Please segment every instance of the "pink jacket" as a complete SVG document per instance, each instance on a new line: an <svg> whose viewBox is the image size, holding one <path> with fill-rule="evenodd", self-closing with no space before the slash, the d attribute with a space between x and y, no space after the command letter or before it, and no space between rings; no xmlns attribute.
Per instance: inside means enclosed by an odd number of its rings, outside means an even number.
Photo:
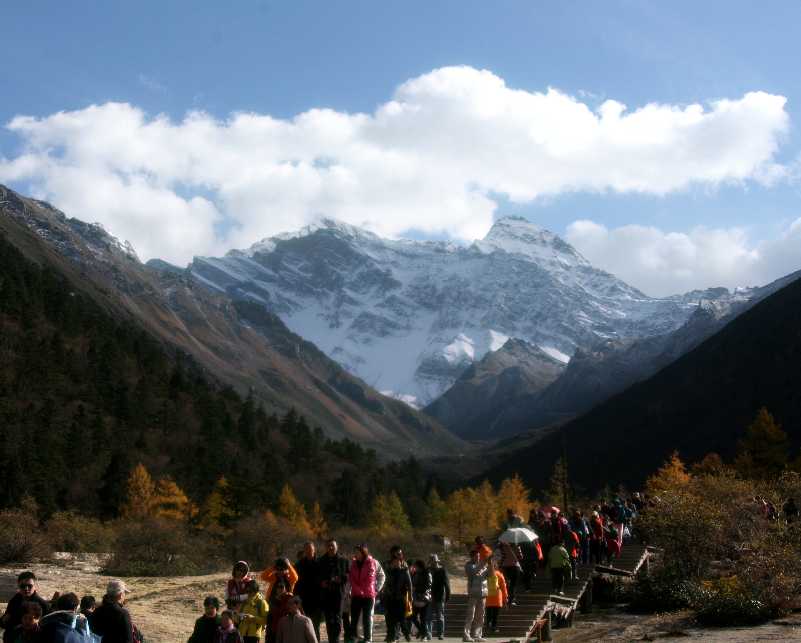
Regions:
<svg viewBox="0 0 801 643"><path fill-rule="evenodd" d="M368 556L360 565L356 560L351 562L349 574L349 578L352 596L364 598L375 598L376 594L375 586L376 572L377 568L376 561L372 556Z"/></svg>

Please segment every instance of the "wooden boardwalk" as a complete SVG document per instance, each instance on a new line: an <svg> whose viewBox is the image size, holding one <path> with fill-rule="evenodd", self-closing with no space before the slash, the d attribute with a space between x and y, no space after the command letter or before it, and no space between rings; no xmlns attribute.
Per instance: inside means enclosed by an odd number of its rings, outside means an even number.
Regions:
<svg viewBox="0 0 801 643"><path fill-rule="evenodd" d="M501 609L498 619L498 631L493 633L485 630L483 635L487 640L518 641L550 640L547 633L550 627L570 626L575 611L583 601L591 603L593 575L608 569L602 566L587 565L578 567L578 580L565 582L564 596L552 595L550 573L546 570L540 570L529 591L518 589L515 606ZM446 609L445 638L450 641L462 640L467 601L467 595L452 595ZM634 575L647 560L649 554L645 546L631 542L623 547L620 558L614 561L612 573Z"/></svg>

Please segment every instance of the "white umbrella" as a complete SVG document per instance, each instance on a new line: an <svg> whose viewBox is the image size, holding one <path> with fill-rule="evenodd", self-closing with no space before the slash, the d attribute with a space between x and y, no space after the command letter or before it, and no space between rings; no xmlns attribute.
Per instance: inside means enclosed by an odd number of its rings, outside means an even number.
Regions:
<svg viewBox="0 0 801 643"><path fill-rule="evenodd" d="M516 527L505 530L497 539L501 542L511 543L516 545L522 543L530 543L538 540L537 534L531 529L524 527Z"/></svg>

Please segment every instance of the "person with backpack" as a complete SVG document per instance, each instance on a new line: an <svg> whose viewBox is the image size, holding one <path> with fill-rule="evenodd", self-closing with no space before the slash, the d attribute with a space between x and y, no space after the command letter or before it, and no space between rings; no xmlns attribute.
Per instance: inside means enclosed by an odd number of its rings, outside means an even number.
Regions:
<svg viewBox="0 0 801 643"><path fill-rule="evenodd" d="M450 599L451 591L448 573L446 568L442 565L437 554L431 554L429 558L429 570L432 576L432 594L431 605L428 618L429 618L428 630L441 641L444 637L445 621L445 606Z"/></svg>
<svg viewBox="0 0 801 643"><path fill-rule="evenodd" d="M221 618L218 613L220 606L220 602L218 598L214 596L207 596L203 601L204 614L195 621L193 632L187 643L215 643L215 639L221 623Z"/></svg>
<svg viewBox="0 0 801 643"><path fill-rule="evenodd" d="M89 624L92 632L101 637L103 643L137 643L135 636L135 630L128 611L124 606L128 589L124 582L120 580L113 580L108 583L106 592L99 607L89 616Z"/></svg>
<svg viewBox="0 0 801 643"><path fill-rule="evenodd" d="M267 622L267 617L269 610L268 603L260 592L260 588L259 583L255 580L251 580L247 587L247 600L243 603L239 612L239 631L242 636L244 643L260 643L264 635Z"/></svg>
<svg viewBox="0 0 801 643"><path fill-rule="evenodd" d="M508 598L507 585L503 573L496 566L494 559L490 558L488 562L487 589L487 595L485 611L486 613L486 624L488 631L493 633L498 631L497 621L500 610L507 606Z"/></svg>
<svg viewBox="0 0 801 643"><path fill-rule="evenodd" d="M50 604L38 594L35 574L31 571L24 571L17 576L17 593L9 600L4 613L0 620L0 626L4 627L3 643L11 643L11 633L22 623L23 603L37 603L41 608L42 614L47 614Z"/></svg>
<svg viewBox="0 0 801 643"><path fill-rule="evenodd" d="M77 595L72 592L59 596L52 611L45 616L40 622L40 640L44 643L93 643L97 640L92 634L86 618L78 613L80 601Z"/></svg>
<svg viewBox="0 0 801 643"><path fill-rule="evenodd" d="M551 572L552 586L552 593L564 596L564 590L565 576L570 573L571 567L570 556L563 543L557 543L550 548L548 556L548 565Z"/></svg>

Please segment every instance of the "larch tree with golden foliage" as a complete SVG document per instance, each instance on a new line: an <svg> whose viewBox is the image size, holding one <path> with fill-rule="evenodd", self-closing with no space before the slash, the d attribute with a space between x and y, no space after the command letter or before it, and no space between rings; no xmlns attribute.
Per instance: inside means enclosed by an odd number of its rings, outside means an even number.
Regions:
<svg viewBox="0 0 801 643"><path fill-rule="evenodd" d="M160 518L178 521L186 521L193 516L196 510L185 493L170 477L160 479L157 483L152 503L154 515Z"/></svg>
<svg viewBox="0 0 801 643"><path fill-rule="evenodd" d="M302 533L311 533L311 528L305 507L297 498L294 493L291 486L287 483L283 487L279 497L278 510L278 515L286 520L293 528Z"/></svg>
<svg viewBox="0 0 801 643"><path fill-rule="evenodd" d="M687 472L685 464L680 458L678 452L674 451L666 463L652 476L647 480L646 487L649 493L654 494L658 494L667 491L673 491L681 488L687 485L691 479L691 475Z"/></svg>
<svg viewBox="0 0 801 643"><path fill-rule="evenodd" d="M498 491L496 504L498 519L501 523L505 518L505 513L507 509L511 509L517 514L523 517L523 521L527 520L529 512L531 508L530 492L519 476L516 474L511 478L503 480Z"/></svg>
<svg viewBox="0 0 801 643"><path fill-rule="evenodd" d="M399 497L395 491L385 494L377 494L367 518L367 527L377 534L384 536L409 531L411 527L408 516Z"/></svg>
<svg viewBox="0 0 801 643"><path fill-rule="evenodd" d="M219 478L211 492L202 505L200 512L200 526L205 529L215 530L226 529L230 527L236 517L236 512L233 505L233 500L229 484L224 476Z"/></svg>
<svg viewBox="0 0 801 643"><path fill-rule="evenodd" d="M328 526L318 500L313 503L309 519L310 528L313 535L316 539L321 540L328 534Z"/></svg>
<svg viewBox="0 0 801 643"><path fill-rule="evenodd" d="M130 472L126 487L126 497L120 513L123 517L131 519L143 519L152 515L153 503L156 491L156 486L146 467L140 463Z"/></svg>

